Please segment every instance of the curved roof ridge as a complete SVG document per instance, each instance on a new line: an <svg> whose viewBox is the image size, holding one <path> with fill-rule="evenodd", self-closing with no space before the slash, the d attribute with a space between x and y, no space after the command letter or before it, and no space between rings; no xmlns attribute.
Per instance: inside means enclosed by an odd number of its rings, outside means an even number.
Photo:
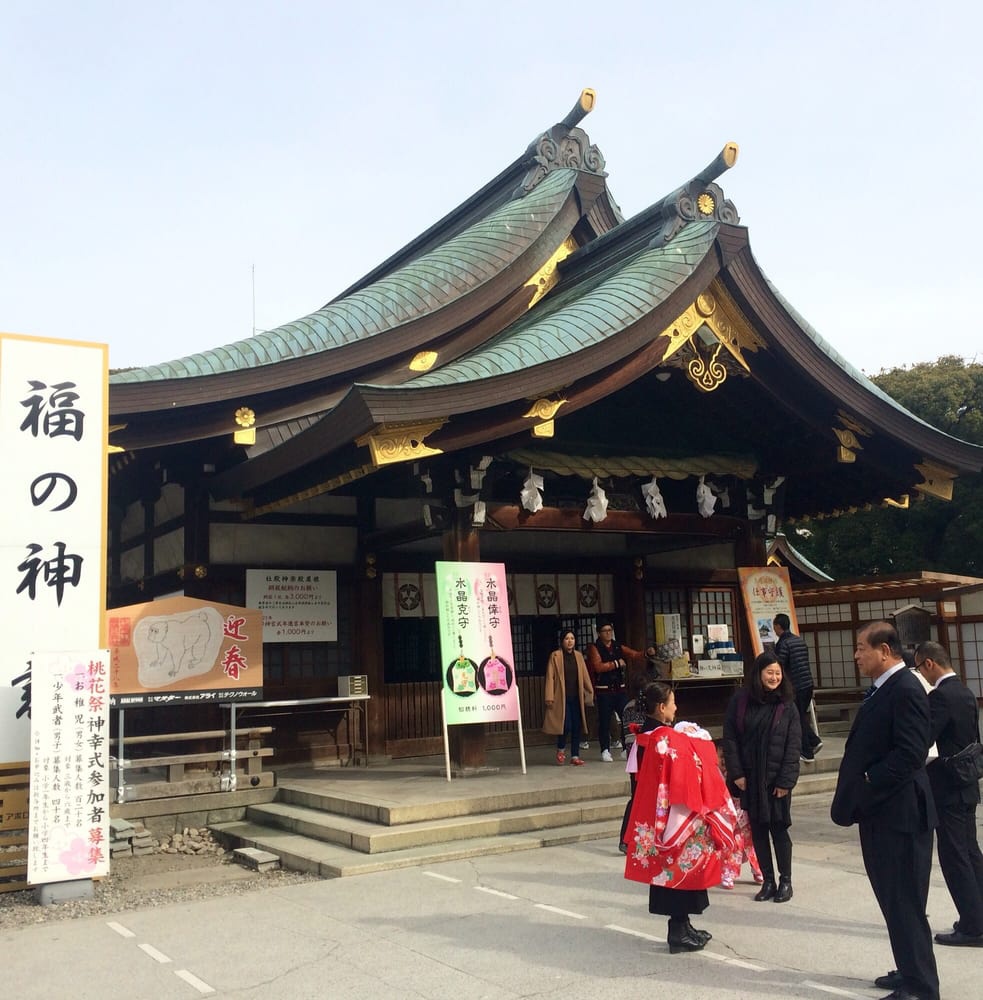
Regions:
<svg viewBox="0 0 983 1000"><path fill-rule="evenodd" d="M981 447L950 434L924 420L906 408L882 389L860 370L849 362L828 342L819 333L788 301L755 261L761 275L769 289L776 299L813 343L821 351L849 377L873 395L899 412L935 433L963 445L969 445L975 448Z"/></svg>
<svg viewBox="0 0 983 1000"><path fill-rule="evenodd" d="M579 173L573 169L561 169L550 174L524 198L510 201L428 253L366 287L294 321L235 342L164 363L114 373L110 380L116 384L193 377L264 365L329 350L378 335L443 307L448 301L474 291L520 257L551 222L574 188Z"/></svg>
<svg viewBox="0 0 983 1000"><path fill-rule="evenodd" d="M567 302L559 295L552 303L548 297L541 306L527 314L492 340L465 356L401 384L398 389L428 388L489 378L557 360L593 346L642 318L687 278L713 246L719 222L691 222L671 243L640 252L629 260L594 276L588 289L580 284ZM364 383L366 388L390 388Z"/></svg>

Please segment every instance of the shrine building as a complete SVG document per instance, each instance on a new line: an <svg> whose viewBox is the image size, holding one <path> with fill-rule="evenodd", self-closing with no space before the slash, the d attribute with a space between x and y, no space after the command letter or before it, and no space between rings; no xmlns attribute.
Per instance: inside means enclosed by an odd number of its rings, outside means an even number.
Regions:
<svg viewBox="0 0 983 1000"><path fill-rule="evenodd" d="M264 698L300 699L336 694L338 676L367 675L369 743L374 753L401 757L440 751L440 665L433 566L440 559L502 562L507 572L514 656L527 739L534 740L543 720L543 672L560 628L575 628L581 649L594 638L598 616L613 617L620 640L640 650L653 641L653 614L679 613L686 638L713 623L728 623L739 651L751 649L736 568L764 565L783 525L883 504L906 506L925 496L950 498L958 476L983 469L983 449L948 436L903 409L828 345L769 281L752 253L750 231L720 182L739 154L731 142L703 168L632 218L624 218L611 191L604 157L581 126L595 96L586 90L569 115L539 135L490 181L406 246L311 314L231 344L151 366L114 372L110 379L110 608L176 593L243 606L247 569L333 570L337 579L337 641L266 643ZM282 759L332 753L325 735L299 717L274 734ZM693 685L686 693L687 714L711 720L722 712L729 688ZM515 744L514 723L478 727L485 747ZM848 688L858 683L847 667L832 679ZM481 751L473 745L457 755L474 761Z"/></svg>

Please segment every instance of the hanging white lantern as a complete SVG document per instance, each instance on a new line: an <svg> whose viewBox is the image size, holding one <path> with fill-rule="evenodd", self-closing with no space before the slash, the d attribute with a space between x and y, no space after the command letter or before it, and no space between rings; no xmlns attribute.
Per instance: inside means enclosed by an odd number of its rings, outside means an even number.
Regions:
<svg viewBox="0 0 983 1000"><path fill-rule="evenodd" d="M667 518L667 511L665 503L657 482L657 478L654 474L650 482L642 485L641 490L645 500L646 508L653 519Z"/></svg>
<svg viewBox="0 0 983 1000"><path fill-rule="evenodd" d="M608 502L605 491L599 486L597 477L594 478L591 492L589 496L583 518L597 523L605 519L608 505Z"/></svg>
<svg viewBox="0 0 983 1000"><path fill-rule="evenodd" d="M520 493L520 498L522 507L532 513L539 511L544 506L541 491L544 486L543 477L535 474L530 467L529 473L523 484L523 488Z"/></svg>

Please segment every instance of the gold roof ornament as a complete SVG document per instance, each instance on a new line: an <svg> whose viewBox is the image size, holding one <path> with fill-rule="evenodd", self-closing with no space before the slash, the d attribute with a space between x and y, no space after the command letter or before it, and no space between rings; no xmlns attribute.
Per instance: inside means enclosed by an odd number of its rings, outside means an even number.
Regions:
<svg viewBox="0 0 983 1000"><path fill-rule="evenodd" d="M662 359L663 364L679 352L679 356L674 366L683 368L693 383L704 392L714 391L725 381L729 370L738 373L750 373L750 367L745 357L745 352L754 352L764 347L764 343L720 282L714 280L675 321L663 330L661 335L669 338L669 345ZM727 352L722 356L721 347Z"/></svg>
<svg viewBox="0 0 983 1000"><path fill-rule="evenodd" d="M418 372L425 372L431 369L436 362L438 355L437 351L425 350L417 353L410 361L409 366L410 370Z"/></svg>
<svg viewBox="0 0 983 1000"><path fill-rule="evenodd" d="M533 289L533 294L526 309L530 309L552 290L559 281L558 264L578 249L578 245L572 236L568 236L547 261L526 283L524 287Z"/></svg>
<svg viewBox="0 0 983 1000"><path fill-rule="evenodd" d="M888 507L906 510L909 509L910 503L910 494L902 494L898 500L888 497L883 498L883 504Z"/></svg>
<svg viewBox="0 0 983 1000"><path fill-rule="evenodd" d="M441 449L431 447L425 444L425 438L446 424L444 417L433 421L404 423L400 422L380 424L372 431L356 439L356 444L369 447L373 464L379 466L417 459L442 453Z"/></svg>
<svg viewBox="0 0 983 1000"><path fill-rule="evenodd" d="M915 464L915 468L923 478L923 482L915 485L915 489L922 493L945 500L952 500L953 486L956 475L952 470L924 458L921 464Z"/></svg>
<svg viewBox="0 0 983 1000"><path fill-rule="evenodd" d="M535 401L523 415L524 418L534 418L540 421L548 421L553 419L559 409L567 400L564 398L557 400L553 400L545 398L540 398Z"/></svg>
<svg viewBox="0 0 983 1000"><path fill-rule="evenodd" d="M241 429L234 432L234 442L239 445L250 446L256 443L256 431L255 427L256 417L255 413L251 408L244 406L237 409L234 416L235 422Z"/></svg>

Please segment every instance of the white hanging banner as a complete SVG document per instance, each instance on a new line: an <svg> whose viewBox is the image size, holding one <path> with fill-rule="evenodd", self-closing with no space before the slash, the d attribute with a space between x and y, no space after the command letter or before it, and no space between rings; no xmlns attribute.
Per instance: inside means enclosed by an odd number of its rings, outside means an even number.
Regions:
<svg viewBox="0 0 983 1000"><path fill-rule="evenodd" d="M26 763L31 751L31 662L34 651L57 649L96 649L104 644L104 606L106 565L108 398L108 347L102 345L0 334L0 452L4 460L4 487L0 497L0 632L5 650L0 669L0 763Z"/></svg>

